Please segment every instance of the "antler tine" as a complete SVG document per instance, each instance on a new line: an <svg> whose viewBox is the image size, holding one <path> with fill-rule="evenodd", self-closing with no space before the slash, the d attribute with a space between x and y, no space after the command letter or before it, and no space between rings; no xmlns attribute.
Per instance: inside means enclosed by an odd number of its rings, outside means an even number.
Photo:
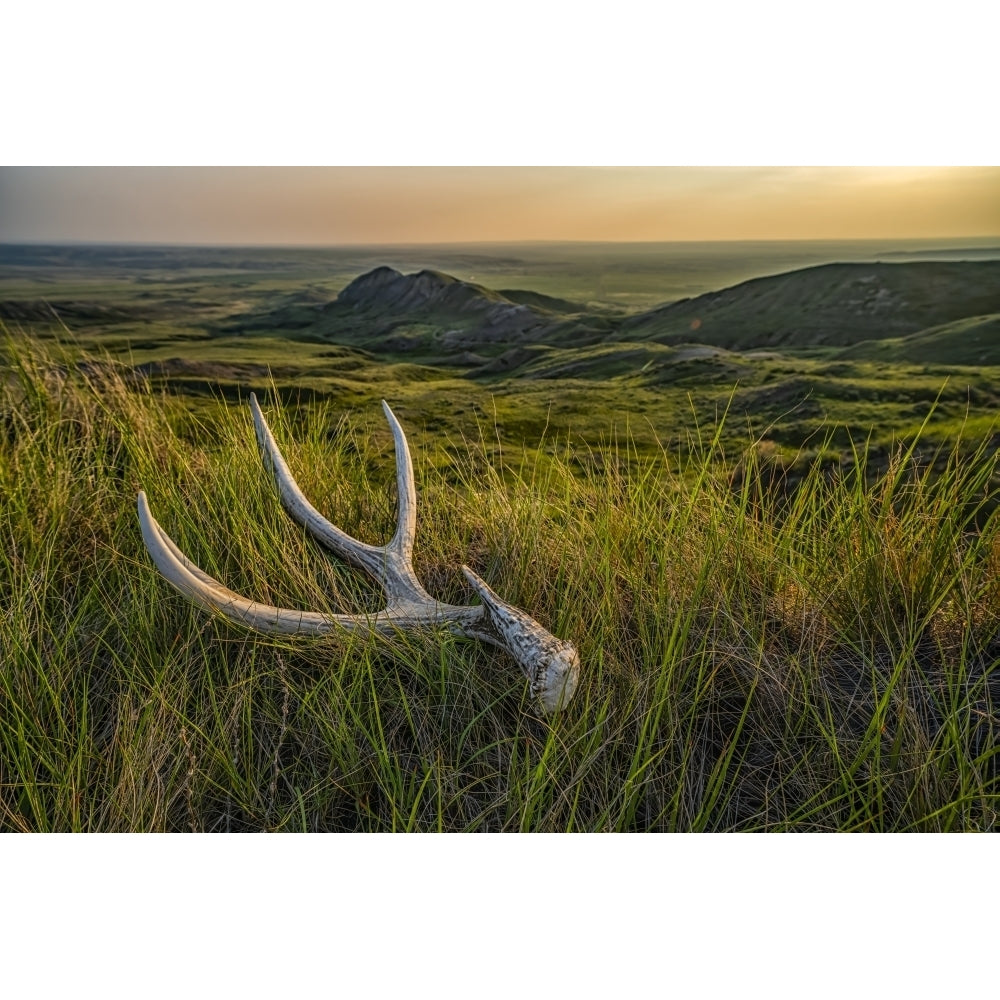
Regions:
<svg viewBox="0 0 1000 1000"><path fill-rule="evenodd" d="M415 486L411 459L405 435L388 405L382 402L393 435L397 466L397 483L399 498L399 512L397 529L391 541L386 546L373 546L359 541L335 526L316 511L303 494L291 474L257 402L255 394L251 394L250 399L257 439L265 465L271 472L284 508L295 521L303 526L326 548L367 572L382 586L387 596L387 610L395 614L412 612L413 606L433 602L418 580L412 566L412 551L416 525Z"/></svg>
<svg viewBox="0 0 1000 1000"><path fill-rule="evenodd" d="M388 547L403 557L407 562L411 562L416 529L416 494L412 461L406 437L399 423L388 404L383 399L382 406L393 435L397 472L398 514L397 529Z"/></svg>
<svg viewBox="0 0 1000 1000"><path fill-rule="evenodd" d="M183 553L152 515L144 491L139 491L137 507L141 531L146 547L163 577L194 604L265 633L313 635L323 635L336 628L393 635L408 627L442 624L457 628L460 635L475 626L481 617L481 609L432 604L426 607L409 606L392 610L388 607L375 614L330 614L282 608L251 600L231 590L201 569Z"/></svg>
<svg viewBox="0 0 1000 1000"><path fill-rule="evenodd" d="M318 613L283 609L249 600L232 591L203 571L184 555L151 514L144 492L138 493L138 515L144 542L155 564L164 578L192 602L210 611L217 611L259 630L287 634L324 634L336 625L348 628L360 628L364 623L351 616L328 616Z"/></svg>
<svg viewBox="0 0 1000 1000"><path fill-rule="evenodd" d="M265 466L271 473L277 488L282 505L288 514L328 549L381 581L384 577L385 549L359 541L335 526L318 512L305 497L288 468L258 404L255 393L250 393L250 403L257 439Z"/></svg>

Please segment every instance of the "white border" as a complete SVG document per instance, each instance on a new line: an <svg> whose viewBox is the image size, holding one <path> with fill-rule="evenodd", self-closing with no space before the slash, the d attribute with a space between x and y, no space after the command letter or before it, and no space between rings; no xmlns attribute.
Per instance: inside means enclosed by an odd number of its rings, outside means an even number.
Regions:
<svg viewBox="0 0 1000 1000"><path fill-rule="evenodd" d="M206 164L475 165L564 164L787 165L994 164L1000 161L1000 132L994 127L997 14L974 0L952 0L944 9L884 0L847 0L817 7L777 0L655 5L639 0L590 7L546 0L469 3L465 0L381 0L376 4L183 0L171 3L37 1L3 7L5 116L0 161L9 164Z"/></svg>
<svg viewBox="0 0 1000 1000"><path fill-rule="evenodd" d="M994 837L876 835L392 836L103 836L5 837L2 852L7 875L0 924L5 956L4 984L10 995L59 998L93 991L106 998L201 996L286 996L318 988L325 995L396 997L404 993L452 996L617 995L652 988L656 995L802 997L972 995L993 979L994 929L984 904L999 890Z"/></svg>

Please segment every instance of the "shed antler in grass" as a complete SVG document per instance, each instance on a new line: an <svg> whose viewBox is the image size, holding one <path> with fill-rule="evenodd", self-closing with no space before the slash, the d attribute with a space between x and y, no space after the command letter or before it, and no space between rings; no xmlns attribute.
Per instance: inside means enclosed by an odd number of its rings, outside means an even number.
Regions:
<svg viewBox="0 0 1000 1000"><path fill-rule="evenodd" d="M335 527L313 508L294 481L254 396L250 400L256 434L266 468L271 471L285 510L326 548L372 576L383 588L388 599L384 609L375 614L326 614L278 608L248 600L225 587L186 558L151 515L143 492L138 493L138 514L145 544L161 574L193 603L264 633L321 635L337 628L383 634L441 625L456 635L481 640L506 650L514 658L528 678L531 691L546 712L558 711L570 701L579 680L579 656L572 643L556 638L524 612L504 602L466 565L461 569L481 599L479 606L458 606L439 603L424 590L413 569L412 554L416 525L416 496L411 458L404 432L385 401L382 405L394 437L399 506L397 531L386 546L374 546L360 542Z"/></svg>

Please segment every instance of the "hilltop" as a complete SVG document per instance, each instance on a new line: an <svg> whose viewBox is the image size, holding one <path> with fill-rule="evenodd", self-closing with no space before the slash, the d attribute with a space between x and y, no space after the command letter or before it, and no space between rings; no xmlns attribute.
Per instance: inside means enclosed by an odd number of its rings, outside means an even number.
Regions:
<svg viewBox="0 0 1000 1000"><path fill-rule="evenodd" d="M926 328L1000 311L1000 261L830 264L747 281L732 287L671 304L625 319L619 329L624 340L648 339L667 344L694 340L731 349L779 347L848 346L862 341L907 336Z"/></svg>
<svg viewBox="0 0 1000 1000"><path fill-rule="evenodd" d="M836 357L846 360L890 361L904 359L911 364L954 365L978 366L996 364L1000 358L1000 314L967 317L924 330L909 336L865 341L844 349Z"/></svg>
<svg viewBox="0 0 1000 1000"><path fill-rule="evenodd" d="M312 289L287 295L256 310L238 313L219 323L216 328L225 333L265 333L316 339L355 346L383 353L415 353L433 356L438 363L451 364L458 358L484 350L489 358L516 344L558 344L589 329L592 340L611 332L606 318L591 319L581 305L537 292L510 289L499 291L428 268L408 275L388 266L380 266L355 278L333 299L320 299ZM474 364L487 359L475 353Z"/></svg>
<svg viewBox="0 0 1000 1000"><path fill-rule="evenodd" d="M436 363L454 365L456 358L495 359L511 350L542 346L576 348L611 342L654 342L668 346L699 345L732 351L849 347L869 341L900 340L931 329L1000 312L1000 261L924 261L903 263L829 264L751 280L727 288L634 314L589 311L582 305L534 292L509 289L499 291L431 269L408 274L384 265L356 277L332 300L307 289L269 302L262 308L230 316L218 325L223 332L269 333L341 343L381 353L430 355Z"/></svg>
<svg viewBox="0 0 1000 1000"><path fill-rule="evenodd" d="M365 322L387 338L389 344L403 350L426 346L429 339L442 348L479 348L491 344L509 344L527 341L543 342L552 327L554 316L575 310L571 303L534 293L501 292L433 270L425 269L407 276L390 267L380 267L355 279L324 309L325 319L351 323ZM427 337L427 326L438 327L431 338Z"/></svg>
<svg viewBox="0 0 1000 1000"><path fill-rule="evenodd" d="M1000 314L1000 260L825 264L762 277L641 311L584 304L536 290L493 288L428 267L408 274L384 264L355 275L338 289L315 279L293 283L271 276L257 281L226 275L191 284L187 277L164 276L159 289L145 272L107 287L75 278L51 289L37 281L31 293L0 298L0 318L15 323L66 325L78 333L124 336L135 342L175 333L181 325L191 338L274 337L344 346L467 370L490 364L491 370L514 371L523 353L539 347L578 349L616 343L655 343L668 346L695 345L734 352L858 349L851 357L970 364L1000 363L988 324L972 350L964 333L966 321ZM883 341L885 348L859 346Z"/></svg>

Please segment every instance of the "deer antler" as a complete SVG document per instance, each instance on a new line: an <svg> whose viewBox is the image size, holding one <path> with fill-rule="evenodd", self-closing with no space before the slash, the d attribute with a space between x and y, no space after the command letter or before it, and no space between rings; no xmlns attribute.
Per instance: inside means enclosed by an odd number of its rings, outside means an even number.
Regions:
<svg viewBox="0 0 1000 1000"><path fill-rule="evenodd" d="M500 599L480 577L463 564L462 570L483 603L477 606L461 606L439 603L424 590L413 569L412 554L416 525L416 496L411 458L405 434L386 402L381 403L394 437L399 508L397 530L386 546L372 546L354 539L323 518L302 494L278 448L253 393L250 402L257 438L264 462L271 473L284 509L327 549L369 574L382 586L388 600L384 609L375 614L327 614L278 608L249 600L225 587L186 558L152 516L143 492L138 493L138 514L144 542L160 573L182 594L197 605L265 633L322 635L336 628L385 634L416 628L438 626L460 636L481 640L508 651L528 678L530 690L547 713L564 708L576 690L579 674L579 657L574 645L552 635L530 616Z"/></svg>

